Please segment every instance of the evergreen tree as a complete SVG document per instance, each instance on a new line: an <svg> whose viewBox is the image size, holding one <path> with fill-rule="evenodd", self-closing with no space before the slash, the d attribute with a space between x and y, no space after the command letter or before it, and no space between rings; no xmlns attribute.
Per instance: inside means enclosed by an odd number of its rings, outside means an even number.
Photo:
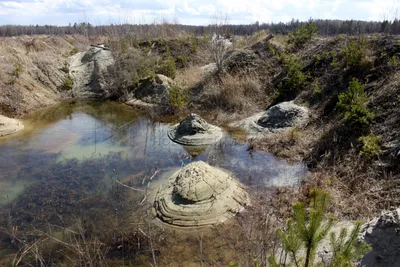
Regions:
<svg viewBox="0 0 400 267"><path fill-rule="evenodd" d="M298 202L293 205L293 215L289 220L285 231L278 229L277 234L281 242L285 257L279 260L273 254L268 258L269 265L273 267L288 266L293 265L297 267L303 266L306 267L313 266L317 247L330 230L334 222L333 216L326 217L329 201L329 196L327 192L319 189L315 189L311 191L309 204L307 206L305 202ZM347 229L342 229L338 239L334 233L331 233L330 237L333 254L333 257L327 266L334 267L345 267L352 266L352 262L361 258L369 249L368 244L357 244L357 238L361 228L361 223L357 222L349 237L347 237ZM291 257L288 265L287 261L287 256ZM304 258L300 258L301 254L306 256Z"/></svg>
<svg viewBox="0 0 400 267"><path fill-rule="evenodd" d="M354 227L351 232L347 238L347 228L342 228L338 238L333 231L330 236L330 241L332 249L333 255L332 259L328 267L349 267L353 266L352 262L358 260L371 250L371 247L366 243L357 244L357 238L359 233L361 229L361 222L356 222Z"/></svg>

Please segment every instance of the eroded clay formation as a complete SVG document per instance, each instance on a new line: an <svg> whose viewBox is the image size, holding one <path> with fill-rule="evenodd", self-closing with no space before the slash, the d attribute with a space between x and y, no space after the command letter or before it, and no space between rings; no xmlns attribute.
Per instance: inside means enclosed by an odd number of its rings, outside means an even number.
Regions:
<svg viewBox="0 0 400 267"><path fill-rule="evenodd" d="M0 137L3 136L18 132L19 131L25 128L22 122L18 120L6 117L2 115L0 115Z"/></svg>
<svg viewBox="0 0 400 267"><path fill-rule="evenodd" d="M211 166L204 162L201 161L197 162L192 162L173 174L159 189L155 197L154 204L157 216L163 222L176 226L191 227L211 225L221 223L234 216L249 204L249 197L244 187L229 174L222 170Z"/></svg>
<svg viewBox="0 0 400 267"><path fill-rule="evenodd" d="M192 113L177 125L174 126L168 133L169 138L173 141L180 144L191 146L195 146L208 145L216 142L220 140L223 134L222 130L218 127L208 123L197 114Z"/></svg>

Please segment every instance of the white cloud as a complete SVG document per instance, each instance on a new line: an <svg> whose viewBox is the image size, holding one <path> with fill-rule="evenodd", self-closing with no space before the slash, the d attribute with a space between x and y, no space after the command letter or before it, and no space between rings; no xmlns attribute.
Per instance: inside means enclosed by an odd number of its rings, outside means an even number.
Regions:
<svg viewBox="0 0 400 267"><path fill-rule="evenodd" d="M18 2L10 2L12 1L8 2L7 1L5 2L0 2L0 5L2 8L17 9L23 8L23 4Z"/></svg>
<svg viewBox="0 0 400 267"><path fill-rule="evenodd" d="M227 13L232 23L277 22L282 21L286 22L292 19L306 20L311 17L318 19L349 19L382 20L385 15L389 18L394 16L395 7L399 7L399 0L283 0L279 1L273 0L254 0L250 1L236 0L166 0L116 0L22 0L16 1L0 0L0 24L8 23L21 24L65 24L82 21L86 17L92 24L107 24L111 22L126 21L133 23L148 22L164 18L170 20L177 18L179 22L190 24L210 24L210 17L217 13Z"/></svg>

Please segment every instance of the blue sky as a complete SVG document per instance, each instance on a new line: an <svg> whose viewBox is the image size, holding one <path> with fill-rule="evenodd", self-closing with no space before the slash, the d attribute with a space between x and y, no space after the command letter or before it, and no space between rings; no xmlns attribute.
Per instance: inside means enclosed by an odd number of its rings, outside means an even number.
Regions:
<svg viewBox="0 0 400 267"><path fill-rule="evenodd" d="M231 24L241 23L268 22L286 22L292 19L306 20L311 17L317 19L346 19L369 20L381 20L385 18L391 19L395 17L397 8L400 7L400 0L355 0L351 1L339 0L221 0L214 1L206 0L123 0L119 1L102 0L0 0L0 24L39 24L66 25L70 23L87 21L95 25L115 23L148 23L159 22L163 20L193 25L209 25L213 17L223 17L223 13L227 15Z"/></svg>

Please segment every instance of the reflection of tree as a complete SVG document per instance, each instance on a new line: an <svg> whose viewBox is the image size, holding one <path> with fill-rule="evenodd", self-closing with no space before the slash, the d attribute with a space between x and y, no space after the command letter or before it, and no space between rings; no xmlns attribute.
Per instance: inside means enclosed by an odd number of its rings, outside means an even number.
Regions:
<svg viewBox="0 0 400 267"><path fill-rule="evenodd" d="M226 165L227 159L227 155L232 155L235 153L234 152L231 145L230 138L222 138L217 142L209 146L209 152L206 161L215 165L223 167Z"/></svg>

